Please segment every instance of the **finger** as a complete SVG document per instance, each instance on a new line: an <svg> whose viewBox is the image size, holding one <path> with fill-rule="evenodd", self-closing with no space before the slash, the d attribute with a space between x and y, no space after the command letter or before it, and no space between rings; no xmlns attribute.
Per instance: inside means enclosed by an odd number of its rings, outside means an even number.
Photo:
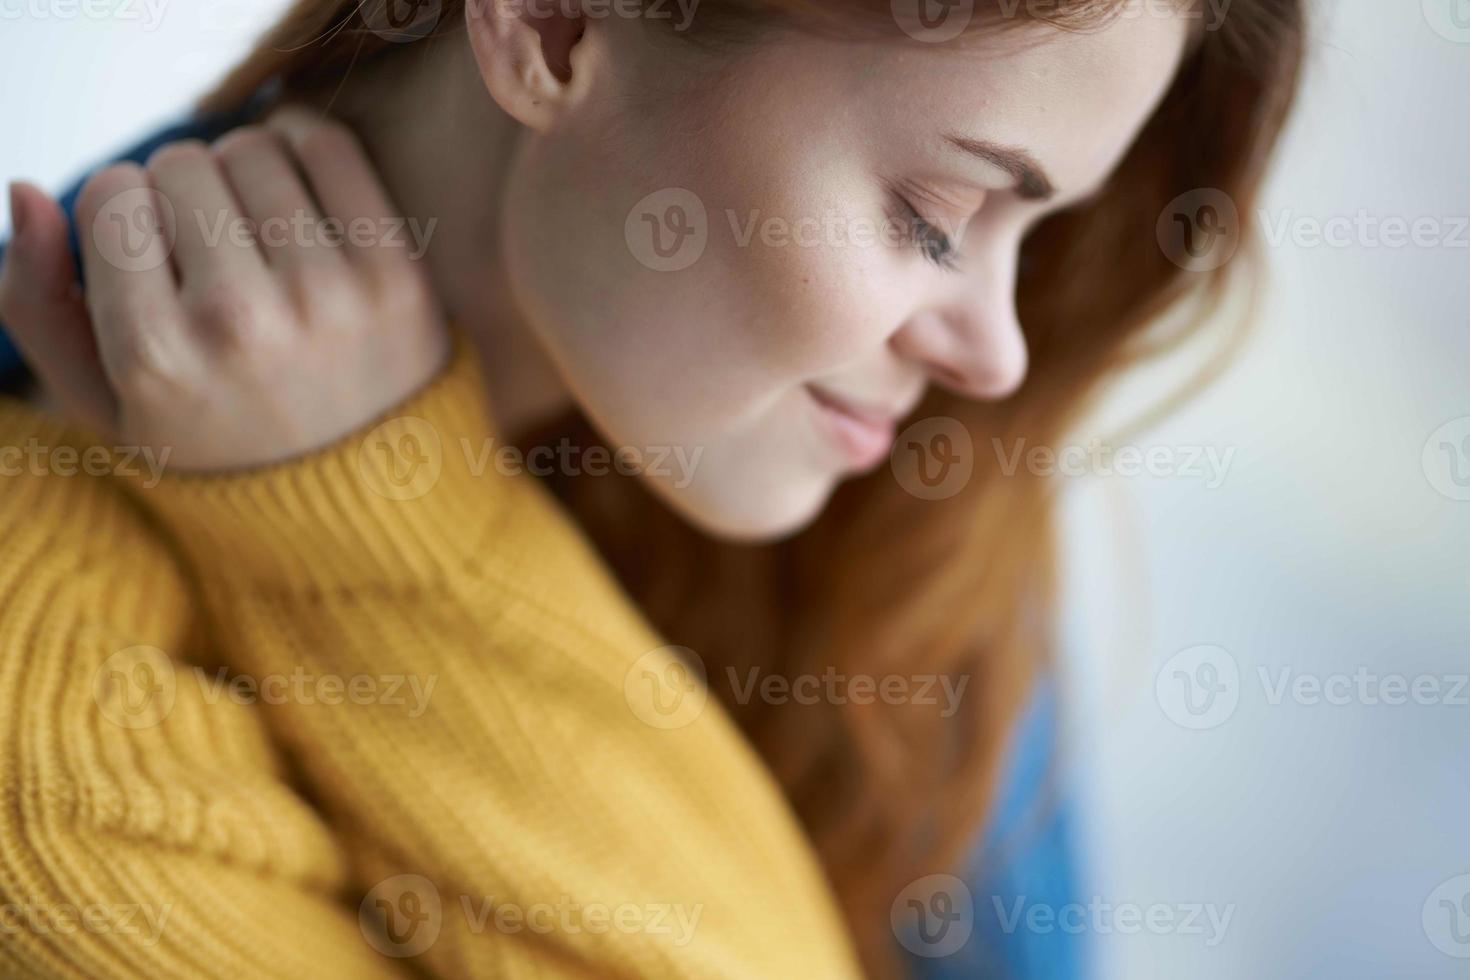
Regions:
<svg viewBox="0 0 1470 980"><path fill-rule="evenodd" d="M100 359L116 389L139 364L158 369L176 361L184 351L179 330L183 321L177 288L169 260L176 221L169 203L156 192L143 169L133 163L121 163L102 169L89 178L78 197L76 213L86 285L85 302L91 317Z"/></svg>
<svg viewBox="0 0 1470 980"><path fill-rule="evenodd" d="M247 126L232 131L216 141L213 148L242 211L253 220L266 261L272 269L304 272L309 280L310 271L343 262L334 242L322 237L322 218L279 133L265 127Z"/></svg>
<svg viewBox="0 0 1470 980"><path fill-rule="evenodd" d="M171 204L177 218L173 256L184 306L218 294L222 289L237 290L248 297L272 288L268 271L249 224L233 194L214 154L199 140L186 140L166 145L153 153L147 164L148 175L161 196Z"/></svg>
<svg viewBox="0 0 1470 980"><path fill-rule="evenodd" d="M344 251L350 261L372 273L399 272L416 251L400 232L391 243L385 234L401 217L355 134L345 124L290 106L271 115L265 124L281 132L290 144L324 214L340 219L347 229Z"/></svg>
<svg viewBox="0 0 1470 980"><path fill-rule="evenodd" d="M33 372L67 415L97 432L111 432L116 411L112 390L101 363L89 315L76 282L77 272L69 245L67 221L59 206L35 186L18 182L11 185L10 196L13 232L0 273L0 319Z"/></svg>

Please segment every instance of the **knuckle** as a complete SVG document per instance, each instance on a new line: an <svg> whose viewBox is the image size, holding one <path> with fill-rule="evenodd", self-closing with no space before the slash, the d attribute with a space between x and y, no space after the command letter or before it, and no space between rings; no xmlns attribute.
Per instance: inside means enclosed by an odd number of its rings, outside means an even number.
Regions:
<svg viewBox="0 0 1470 980"><path fill-rule="evenodd" d="M309 325L320 327L353 320L359 305L360 291L351 270L345 267L325 265L319 268L295 267L287 272L285 285L289 295Z"/></svg>
<svg viewBox="0 0 1470 980"><path fill-rule="evenodd" d="M185 297L185 305L194 328L205 338L216 341L234 343L247 343L259 329L261 318L259 300L245 295L230 283L217 283Z"/></svg>
<svg viewBox="0 0 1470 980"><path fill-rule="evenodd" d="M94 214L101 210L108 200L120 193L148 185L147 177L142 167L133 162L121 162L98 169L85 180L77 198L77 209L80 214Z"/></svg>
<svg viewBox="0 0 1470 980"><path fill-rule="evenodd" d="M173 170L197 166L210 163L213 158L208 146L201 140L189 138L165 144L152 152L146 161L145 168L150 174L157 174Z"/></svg>
<svg viewBox="0 0 1470 980"><path fill-rule="evenodd" d="M123 332L129 335L144 332L163 334L177 331L177 317L167 303L157 296L120 296L110 307L93 310L93 318L97 331Z"/></svg>
<svg viewBox="0 0 1470 980"><path fill-rule="evenodd" d="M112 381L120 391L128 394L154 389L164 389L182 393L186 388L186 377L181 352L172 332L157 320L149 321L134 328L121 331L109 349L114 353L116 363L111 366Z"/></svg>
<svg viewBox="0 0 1470 980"><path fill-rule="evenodd" d="M308 125L303 129L297 144L297 153L305 160L316 162L345 159L362 154L361 145L355 133L347 125L332 119L322 119Z"/></svg>
<svg viewBox="0 0 1470 980"><path fill-rule="evenodd" d="M228 162L247 157L257 157L264 154L277 153L281 152L281 142L276 134L264 126L257 124L251 124L232 129L214 142L212 149L217 157Z"/></svg>

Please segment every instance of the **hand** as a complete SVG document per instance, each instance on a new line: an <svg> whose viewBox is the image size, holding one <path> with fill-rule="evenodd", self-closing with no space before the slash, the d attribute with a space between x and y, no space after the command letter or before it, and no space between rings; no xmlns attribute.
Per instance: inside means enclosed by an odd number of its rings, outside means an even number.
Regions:
<svg viewBox="0 0 1470 980"><path fill-rule="evenodd" d="M324 446L384 413L431 379L447 359L449 341L426 270L356 137L343 125L288 107L259 125L233 130L211 146L188 140L160 148L144 166L112 165L91 176L81 192L76 215L86 277L85 296L78 293L61 209L34 186L16 184L12 196L16 233L0 276L0 317L53 399L69 416L124 445L168 450L170 466L196 470L220 470L272 463Z"/></svg>

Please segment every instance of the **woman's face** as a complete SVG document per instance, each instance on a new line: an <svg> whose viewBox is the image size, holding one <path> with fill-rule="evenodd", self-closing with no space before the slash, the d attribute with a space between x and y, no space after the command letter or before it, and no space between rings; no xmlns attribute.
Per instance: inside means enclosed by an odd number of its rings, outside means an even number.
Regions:
<svg viewBox="0 0 1470 980"><path fill-rule="evenodd" d="M610 17L590 21L571 61L582 92L546 130L528 134L507 183L505 244L517 301L575 398L613 447L638 451L654 488L690 520L724 537L767 538L796 530L816 515L840 480L883 464L899 425L931 382L976 399L1004 399L1024 382L1028 355L1013 301L1022 236L1039 218L1093 194L1120 160L1170 83L1188 35L1188 18L1142 3L1103 29L1075 34L1033 23L966 45L867 44L784 31L727 57L678 48L653 25Z"/></svg>

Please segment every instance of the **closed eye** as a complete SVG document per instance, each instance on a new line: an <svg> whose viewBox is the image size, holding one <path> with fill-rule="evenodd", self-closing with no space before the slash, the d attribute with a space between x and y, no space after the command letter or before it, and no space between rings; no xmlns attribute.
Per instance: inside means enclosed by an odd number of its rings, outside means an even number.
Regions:
<svg viewBox="0 0 1470 980"><path fill-rule="evenodd" d="M901 195L895 195L902 211L902 220L912 232L906 237L932 264L949 271L958 271L962 257L950 236L923 217L911 203Z"/></svg>

